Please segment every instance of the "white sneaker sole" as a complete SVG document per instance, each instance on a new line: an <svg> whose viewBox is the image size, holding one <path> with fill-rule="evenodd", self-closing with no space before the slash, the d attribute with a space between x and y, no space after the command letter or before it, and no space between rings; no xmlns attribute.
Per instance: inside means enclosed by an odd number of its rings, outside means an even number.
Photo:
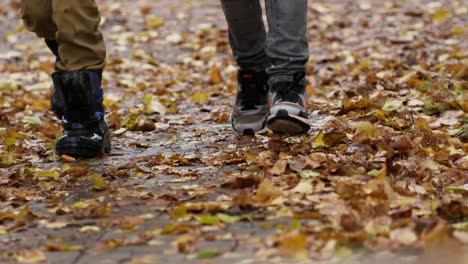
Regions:
<svg viewBox="0 0 468 264"><path fill-rule="evenodd" d="M292 134L294 135L307 133L310 129L310 125L309 120L298 115L301 111L305 111L301 107L294 105L287 104L287 105L280 104L274 106L270 115L267 119L266 125L268 129L269 129L276 133L283 134Z"/></svg>

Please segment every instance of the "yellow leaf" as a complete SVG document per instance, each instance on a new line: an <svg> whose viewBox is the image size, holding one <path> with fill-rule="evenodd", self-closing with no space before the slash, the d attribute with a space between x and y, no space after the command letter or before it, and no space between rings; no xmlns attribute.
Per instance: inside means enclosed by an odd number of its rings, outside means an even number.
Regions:
<svg viewBox="0 0 468 264"><path fill-rule="evenodd" d="M312 145L313 148L326 147L327 147L327 146L324 141L324 133L321 131L314 139Z"/></svg>
<svg viewBox="0 0 468 264"><path fill-rule="evenodd" d="M363 121L356 124L355 127L356 132L360 134L366 134L369 138L373 139L378 137L381 135L381 131L378 129L371 123L367 121Z"/></svg>
<svg viewBox="0 0 468 264"><path fill-rule="evenodd" d="M177 207L172 210L172 218L176 220L179 220L187 218L188 214L188 212L187 207L186 207L182 205Z"/></svg>
<svg viewBox="0 0 468 264"><path fill-rule="evenodd" d="M151 28L157 28L163 26L165 22L163 18L157 17L153 17L155 18L150 19L147 24L148 27Z"/></svg>
<svg viewBox="0 0 468 264"><path fill-rule="evenodd" d="M309 95L310 96L315 94L315 88L310 84L308 84L306 88L306 92L308 96Z"/></svg>
<svg viewBox="0 0 468 264"><path fill-rule="evenodd" d="M425 131L431 131L431 129L430 127L424 118L419 117L415 119L414 124L416 128Z"/></svg>
<svg viewBox="0 0 468 264"><path fill-rule="evenodd" d="M207 93L203 93L202 92L194 94L191 98L192 101L197 104L201 104L208 100L208 97Z"/></svg>
<svg viewBox="0 0 468 264"><path fill-rule="evenodd" d="M437 9L432 15L432 20L435 21L439 21L447 19L450 14L451 16L451 12L449 10L445 9Z"/></svg>
<svg viewBox="0 0 468 264"><path fill-rule="evenodd" d="M280 254L287 256L293 257L299 260L306 260L308 259L307 248L306 238L305 236L301 234L296 234L298 235L290 235L283 239L281 242L280 249L279 247Z"/></svg>
<svg viewBox="0 0 468 264"><path fill-rule="evenodd" d="M103 178L101 175L97 174L94 174L92 175L93 179L93 187L96 191L97 190L101 191L109 189L110 186L109 185Z"/></svg>
<svg viewBox="0 0 468 264"><path fill-rule="evenodd" d="M95 203L91 201L80 201L75 203L70 207L75 208L82 209L87 208L93 205L95 205Z"/></svg>
<svg viewBox="0 0 468 264"><path fill-rule="evenodd" d="M34 177L39 178L37 179L51 178L55 180L58 180L60 175L59 172L58 172L53 169L49 171L45 171L40 169L36 169L34 173Z"/></svg>
<svg viewBox="0 0 468 264"><path fill-rule="evenodd" d="M156 113L164 115L167 111L166 107L158 100L149 95L148 95L144 97L145 113L148 114L154 114Z"/></svg>

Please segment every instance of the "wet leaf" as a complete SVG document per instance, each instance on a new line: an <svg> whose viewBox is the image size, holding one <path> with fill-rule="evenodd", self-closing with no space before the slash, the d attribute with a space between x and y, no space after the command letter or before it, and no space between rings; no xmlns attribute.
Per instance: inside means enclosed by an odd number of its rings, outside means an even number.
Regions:
<svg viewBox="0 0 468 264"><path fill-rule="evenodd" d="M214 225L219 223L220 219L218 217L214 216L204 215L206 216L200 216L199 219L199 224L204 225Z"/></svg>
<svg viewBox="0 0 468 264"><path fill-rule="evenodd" d="M97 174L93 174L92 176L93 184L93 189L100 191L108 190L110 187L108 183L106 182L102 176L102 175Z"/></svg>
<svg viewBox="0 0 468 264"><path fill-rule="evenodd" d="M44 253L42 251L32 249L34 250L29 250L21 252L16 256L16 260L21 263L37 263L41 262L46 261L46 257Z"/></svg>
<svg viewBox="0 0 468 264"><path fill-rule="evenodd" d="M243 220L246 219L244 216L234 216L226 214L217 214L217 217L223 222L229 224L233 224Z"/></svg>
<svg viewBox="0 0 468 264"><path fill-rule="evenodd" d="M203 259L209 259L217 257L220 255L220 252L216 250L209 249L205 249L195 254L189 256L188 259L194 259L198 260Z"/></svg>

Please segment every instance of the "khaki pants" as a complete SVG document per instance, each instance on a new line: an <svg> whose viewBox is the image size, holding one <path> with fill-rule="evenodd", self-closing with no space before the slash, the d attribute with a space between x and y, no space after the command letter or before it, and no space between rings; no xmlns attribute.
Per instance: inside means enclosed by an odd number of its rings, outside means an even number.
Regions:
<svg viewBox="0 0 468 264"><path fill-rule="evenodd" d="M56 68L59 71L71 71L84 69L95 70L103 70L105 63L106 51L104 41L102 35L98 29L100 21L100 14L97 6L94 0L22 0L22 12L21 16L26 27L31 31L36 33L39 37L44 38L49 41L56 41L58 44L58 54L61 59L57 61Z"/></svg>

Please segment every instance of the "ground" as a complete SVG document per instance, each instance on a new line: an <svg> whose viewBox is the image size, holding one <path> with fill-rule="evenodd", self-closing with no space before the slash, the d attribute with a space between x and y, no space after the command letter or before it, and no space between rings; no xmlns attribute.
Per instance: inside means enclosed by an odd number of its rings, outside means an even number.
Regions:
<svg viewBox="0 0 468 264"><path fill-rule="evenodd" d="M104 83L107 118L113 132L113 151L108 157L81 161L54 155L53 148L60 131L60 123L49 110L50 80L54 59L41 40L25 30L19 18L20 1L0 0L0 263L310 263L466 263L468 239L468 163L467 122L468 99L468 2L463 0L441 1L315 0L308 3L311 59L308 65L308 89L312 128L308 135L293 137L268 134L251 137L239 137L230 128L229 117L236 89L235 76L236 68L228 47L226 27L218 0L98 1L103 16L102 27L109 53Z"/></svg>

